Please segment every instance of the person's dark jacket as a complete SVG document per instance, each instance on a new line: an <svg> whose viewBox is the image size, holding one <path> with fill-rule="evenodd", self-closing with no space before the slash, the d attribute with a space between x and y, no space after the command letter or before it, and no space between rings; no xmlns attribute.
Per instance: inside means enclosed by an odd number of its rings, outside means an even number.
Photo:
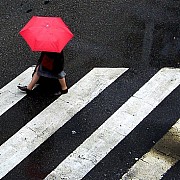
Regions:
<svg viewBox="0 0 180 180"><path fill-rule="evenodd" d="M64 57L63 50L61 53L47 52L42 52L40 57L38 61L38 64L41 64L44 69L45 70L49 71L54 74L58 74L59 73L62 71L63 71L64 67Z"/></svg>

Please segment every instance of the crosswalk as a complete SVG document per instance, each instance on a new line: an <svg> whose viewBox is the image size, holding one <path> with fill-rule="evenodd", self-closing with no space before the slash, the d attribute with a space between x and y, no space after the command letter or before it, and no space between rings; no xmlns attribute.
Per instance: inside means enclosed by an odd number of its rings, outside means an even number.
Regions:
<svg viewBox="0 0 180 180"><path fill-rule="evenodd" d="M170 68L164 68L156 72L143 75L139 74L138 80L143 81L139 86L134 82L134 86L124 91L123 86L130 84L131 80L127 80L126 74L131 73L131 70L127 68L95 68L81 79L69 89L69 93L61 96L53 102L36 116L33 118L0 146L0 178L5 179L11 179L16 176L20 179L27 179L25 171L22 176L16 171L23 171L23 167L26 167L26 161L41 148L46 141L51 140L55 133L59 133L63 136L63 128L67 129L69 123L75 123L74 119L81 113L90 109L88 106L92 106L94 102L102 103L97 100L104 93L109 96L113 96L107 91L115 91L112 86L118 86L116 93L120 93L123 92L130 95L127 99L119 100L121 101L116 108L113 108L113 112L99 124L88 134L84 137L78 145L74 145L70 152L64 154L61 160L56 159L56 164L51 166L39 179L58 179L56 180L65 179L77 180L80 179L91 179L93 171L95 171L102 162L107 157L133 132L169 97L174 93L179 92L180 76L180 69ZM159 179L173 166L179 161L180 155L177 153L167 158L174 159L168 161L168 165L161 167L158 164L165 164L163 159L167 160L165 155L156 157L152 157L152 153L158 148L154 144L154 148L150 149L135 161L130 168L126 168L126 172L120 173L117 177L111 179L148 179L149 175L143 171L140 167L146 167L142 162L146 162L147 166L146 170L148 172L154 171L152 178ZM0 90L0 100L1 98L0 113L1 116L10 108L14 106L25 97L25 94L19 93L15 86L20 83L25 85L30 80L33 69L32 66ZM177 137L176 141L178 150L180 144L179 137L179 112L176 112L173 117L173 124L168 125L176 130ZM92 179L108 179L107 175L102 177L97 177ZM158 142L163 142L163 138L159 138ZM155 169L154 164L157 164L157 171ZM179 96L175 99L178 103ZM87 125L91 122L84 121ZM77 131L71 131L76 135ZM152 166L149 161L153 160ZM61 151L56 149L57 152L62 153ZM156 163L154 159L160 160ZM99 120L103 119L103 114ZM138 76L135 72L134 77ZM169 127L169 133L172 134ZM97 112L94 108L92 111ZM117 97L114 94L113 98ZM117 100L113 99L114 103Z"/></svg>
<svg viewBox="0 0 180 180"><path fill-rule="evenodd" d="M22 93L20 93L17 89L17 85L20 84L28 84L31 79L31 76L34 70L34 67L31 67L29 68L13 80L8 84L1 89L0 90L0 97L1 101L0 108L0 116L5 112L19 101L26 95Z"/></svg>
<svg viewBox="0 0 180 180"><path fill-rule="evenodd" d="M137 161L126 174L123 175L122 180L129 179L134 179L132 178L141 179L142 177L145 179L152 179L156 176L156 179L161 179L166 171L171 168L174 164L178 162L180 153L180 147L178 147L179 141L180 141L179 137L180 127L180 118L172 127L165 136L154 145L152 149ZM167 145L167 141L172 142Z"/></svg>

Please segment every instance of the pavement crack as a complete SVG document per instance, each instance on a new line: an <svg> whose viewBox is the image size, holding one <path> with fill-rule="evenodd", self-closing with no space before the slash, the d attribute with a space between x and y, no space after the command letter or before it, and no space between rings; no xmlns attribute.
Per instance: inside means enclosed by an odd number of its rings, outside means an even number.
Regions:
<svg viewBox="0 0 180 180"><path fill-rule="evenodd" d="M144 101L144 99L140 97L133 95L132 97L142 100L143 102L151 106L152 106L154 105L148 102L149 101Z"/></svg>
<svg viewBox="0 0 180 180"><path fill-rule="evenodd" d="M37 137L40 138L41 138L41 136L37 134L37 132L31 128L30 127L26 127L29 129L34 132Z"/></svg>
<svg viewBox="0 0 180 180"><path fill-rule="evenodd" d="M154 150L158 153L164 155L162 156L172 157L171 154L168 154L154 147Z"/></svg>
<svg viewBox="0 0 180 180"><path fill-rule="evenodd" d="M78 155L78 159L79 158L83 160L86 160L92 162L92 164L96 165L97 162L96 161L98 160L94 159L95 160L86 158L82 155ZM94 157L95 157L95 156L94 155Z"/></svg>
<svg viewBox="0 0 180 180"><path fill-rule="evenodd" d="M150 163L141 158L140 160L148 164Z"/></svg>
<svg viewBox="0 0 180 180"><path fill-rule="evenodd" d="M30 127L26 127L29 129L35 133L37 132Z"/></svg>

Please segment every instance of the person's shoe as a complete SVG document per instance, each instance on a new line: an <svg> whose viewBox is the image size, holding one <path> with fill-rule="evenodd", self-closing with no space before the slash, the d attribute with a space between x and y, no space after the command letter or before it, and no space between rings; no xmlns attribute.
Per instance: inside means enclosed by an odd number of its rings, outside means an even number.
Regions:
<svg viewBox="0 0 180 180"><path fill-rule="evenodd" d="M62 90L53 94L56 96L59 96L63 94L67 94L68 93L68 89L64 89L66 90Z"/></svg>
<svg viewBox="0 0 180 180"><path fill-rule="evenodd" d="M68 93L68 89L64 89L66 90L61 90L61 94L67 94Z"/></svg>
<svg viewBox="0 0 180 180"><path fill-rule="evenodd" d="M20 90L27 93L28 94L29 94L33 91L28 89L27 90L27 86L17 86Z"/></svg>

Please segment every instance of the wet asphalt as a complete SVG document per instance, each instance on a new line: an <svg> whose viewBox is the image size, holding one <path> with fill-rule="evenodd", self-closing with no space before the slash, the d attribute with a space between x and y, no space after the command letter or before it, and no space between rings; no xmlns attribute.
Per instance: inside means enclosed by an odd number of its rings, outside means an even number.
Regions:
<svg viewBox="0 0 180 180"><path fill-rule="evenodd" d="M179 52L180 48L179 31L179 1L158 1L153 3L141 1L124 1L114 0L88 1L71 1L59 0L45 1L41 0L15 1L8 0L0 3L1 10L0 14L1 18L0 55L1 75L0 86L2 87L24 70L35 62L39 55L38 53L32 53L27 45L18 33L33 15L48 16L60 16L68 25L75 36L65 49L66 57L66 69L70 75L82 77L90 69L96 66L111 67L130 67L134 68L147 67L154 67L159 68L165 66L179 67Z"/></svg>
<svg viewBox="0 0 180 180"><path fill-rule="evenodd" d="M46 16L59 16L64 20L71 30L74 35L74 37L64 49L65 57L65 70L67 74L67 81L69 88L90 71L93 67L127 67L132 69L125 79L130 85L124 88L122 93L124 93L128 96L139 88L142 84L162 67L180 67L180 1L154 1L132 0L98 0L87 1L85 0L52 0L48 1L38 0L23 0L19 1L15 0L0 1L0 22L1 26L0 31L0 86L1 88L30 66L36 63L39 56L39 52L32 52L28 46L19 34L21 29L33 15ZM50 156L55 157L54 149L64 143L66 147L62 147L67 153L60 155L58 163L80 143L79 136L84 136L91 133L92 129L86 132L86 127L80 121L75 124L67 124L70 132L76 127L81 133L68 139L68 132L62 131L56 133L54 137L48 141L41 148L36 151L34 156L29 158L9 175L6 179L10 180L13 179L41 179L54 167L53 162L48 162L48 158L44 157L43 152ZM25 97L15 108L10 110L2 116L0 121L2 129L0 142L1 144L48 105L55 100L55 97L39 94L40 89L36 89L34 97ZM115 93L119 90L118 83L114 85L113 94L106 92L100 98L111 96L101 106L97 105L96 109L102 109L102 111L107 113L99 124L93 126L97 128L111 114L120 106L120 102L114 103L110 101ZM117 179L122 175L119 170L115 165L108 177L98 172L103 172L108 171L109 166L103 164L113 157L109 156L94 171L94 177L87 175L86 179L98 179L98 177ZM153 134L153 137L158 137L157 140L169 129L179 115L178 99L179 89L177 89L168 105L174 115L168 124L166 130L161 131L157 130L160 134ZM84 119L93 119L93 113L88 113L97 101L94 101L85 112L78 116ZM174 177L178 176L178 169L174 168ZM152 145L144 143L146 147L142 154ZM29 168L28 172L21 172L24 167ZM136 78L136 85L131 83L132 78ZM62 132L66 135L59 142L58 137L62 137ZM119 100L122 104L129 98L123 97L125 101ZM151 126L154 122L147 123L147 126ZM13 119L18 123L9 123ZM122 152L122 154L128 158L128 154ZM157 109L157 114L164 116ZM150 142L145 137L143 142ZM123 143L127 144L131 141L128 140ZM75 146L70 144L75 141ZM42 168L45 163L47 168ZM103 165L105 170L100 170ZM120 99L123 95L117 95ZM55 82L48 82L52 85ZM140 144L135 143L139 148ZM94 122L91 122L92 127ZM78 117L73 118L78 119Z"/></svg>

